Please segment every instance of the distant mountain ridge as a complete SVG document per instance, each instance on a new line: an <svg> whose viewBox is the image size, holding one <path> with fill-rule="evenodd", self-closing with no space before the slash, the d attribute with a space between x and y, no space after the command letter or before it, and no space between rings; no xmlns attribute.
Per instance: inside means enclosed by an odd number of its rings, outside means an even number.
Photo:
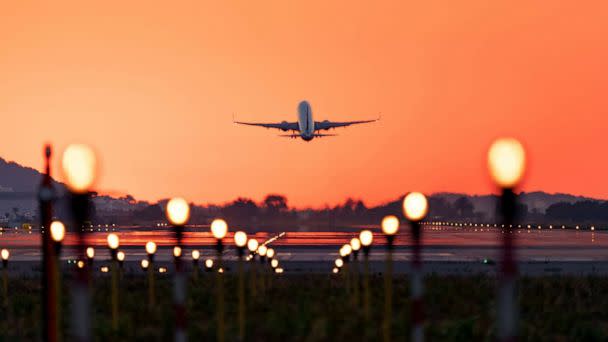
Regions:
<svg viewBox="0 0 608 342"><path fill-rule="evenodd" d="M37 191L42 179L42 174L34 169L0 158L0 219L19 222L20 217L25 221L35 219L38 204L36 198ZM276 195L284 200L282 212L297 214L297 217L309 217L311 213L317 213L317 218L326 217L331 226L343 222L371 222L388 213L400 212L402 196L386 203L368 208L363 201L348 199L342 204L335 205L328 209L289 208L285 196ZM490 194L474 195L461 193L439 192L428 196L431 203L431 213L438 217L449 218L494 219L498 197ZM152 204L146 201L138 201L131 196L115 197L104 195L94 197L95 211L100 222L133 222L157 220L163 220L163 200ZM529 218L538 218L545 214L548 208L556 204L571 204L588 201L599 204L606 201L589 197L560 193L552 194L540 191L519 193L519 201L526 206ZM242 218L242 222L256 222L261 211L266 210L263 203L256 203L249 199L240 198L221 206L210 204L197 206L193 209L199 219L205 220L214 215L234 216ZM60 196L66 192L64 184L54 181L55 188ZM63 198L57 206L67 209L66 203ZM272 221L274 217L266 216L265 220Z"/></svg>

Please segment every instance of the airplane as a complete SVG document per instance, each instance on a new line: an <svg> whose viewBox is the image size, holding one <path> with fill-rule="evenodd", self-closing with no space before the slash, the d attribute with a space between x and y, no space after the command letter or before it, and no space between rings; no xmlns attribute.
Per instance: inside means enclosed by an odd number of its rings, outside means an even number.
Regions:
<svg viewBox="0 0 608 342"><path fill-rule="evenodd" d="M317 137L337 136L334 134L328 134L318 133L317 131L333 129L340 127L344 127L356 124L361 124L374 122L380 119L354 121L340 122L333 122L328 120L320 121L313 121L311 106L307 101L301 101L298 105L298 122L291 122L283 121L279 123L258 123L234 121L237 124L279 129L285 132L290 131L295 132L291 134L278 135L282 137L293 138L295 139L300 138L308 142Z"/></svg>

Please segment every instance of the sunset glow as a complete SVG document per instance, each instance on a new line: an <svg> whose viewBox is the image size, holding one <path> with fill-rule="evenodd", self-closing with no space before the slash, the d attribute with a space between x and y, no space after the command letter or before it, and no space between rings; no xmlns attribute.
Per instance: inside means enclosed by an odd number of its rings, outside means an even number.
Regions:
<svg viewBox="0 0 608 342"><path fill-rule="evenodd" d="M608 78L607 2L543 1L536 2L438 1L410 2L390 1L377 4L316 1L298 2L214 2L183 1L169 5L150 2L5 1L1 4L0 111L4 128L1 157L42 170L41 148L46 141L51 143L60 152L76 140L96 148L101 169L95 189L103 193L126 194L153 201L179 194L196 203L223 203L244 195L260 202L267 193L286 194L290 205L318 207L338 203L350 196L375 204L394 199L414 188L429 194L441 191L484 193L495 191L485 164L487 148L498 136L514 136L526 146L530 163L522 190L542 190L608 198L608 160L604 157L608 102L605 92ZM304 141L280 138L268 131L233 125L232 118L254 121L295 121L298 101L309 100L316 120L382 118L375 124L331 131L340 136ZM54 158L54 172L59 177L60 158Z"/></svg>

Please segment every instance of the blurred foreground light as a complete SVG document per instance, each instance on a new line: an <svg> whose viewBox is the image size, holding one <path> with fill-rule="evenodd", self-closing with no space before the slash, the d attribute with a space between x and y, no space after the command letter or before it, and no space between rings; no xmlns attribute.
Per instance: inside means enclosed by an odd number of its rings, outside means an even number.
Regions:
<svg viewBox="0 0 608 342"><path fill-rule="evenodd" d="M206 259L205 262L205 267L210 269L211 268L212 268L214 263L212 259Z"/></svg>
<svg viewBox="0 0 608 342"><path fill-rule="evenodd" d="M423 219L426 215L428 211L428 202L426 197L424 194L417 192L410 192L405 198L403 202L403 210L405 215L410 221L417 222Z"/></svg>
<svg viewBox="0 0 608 342"><path fill-rule="evenodd" d="M199 260L200 256L200 252L197 250L193 250L191 254L192 255L192 259L196 261Z"/></svg>
<svg viewBox="0 0 608 342"><path fill-rule="evenodd" d="M2 260L8 260L10 256L10 252L6 249L2 249L0 253L1 255Z"/></svg>
<svg viewBox="0 0 608 342"><path fill-rule="evenodd" d="M339 272L339 268L338 267L334 267L332 271L335 275L336 274Z"/></svg>
<svg viewBox="0 0 608 342"><path fill-rule="evenodd" d="M104 266L100 268L101 272L106 273L110 270L109 269L107 266Z"/></svg>
<svg viewBox="0 0 608 342"><path fill-rule="evenodd" d="M381 224L382 230L384 234L389 235L395 235L399 229L399 221L397 217L393 215L389 215L385 217L384 217Z"/></svg>
<svg viewBox="0 0 608 342"><path fill-rule="evenodd" d="M351 254L352 250L352 248L349 244L345 244L340 248L339 253L341 257L345 257Z"/></svg>
<svg viewBox="0 0 608 342"><path fill-rule="evenodd" d="M117 254L117 260L121 262L125 260L125 253L123 251L119 251Z"/></svg>
<svg viewBox="0 0 608 342"><path fill-rule="evenodd" d="M178 246L175 246L173 249L173 253L174 257L178 258L181 257L182 253L182 248Z"/></svg>
<svg viewBox="0 0 608 342"><path fill-rule="evenodd" d="M247 235L245 232L241 231L237 231L234 235L234 241L236 246L240 248L242 248L246 246L248 242L247 239Z"/></svg>
<svg viewBox="0 0 608 342"><path fill-rule="evenodd" d="M271 259L274 258L275 254L275 252L273 248L268 248L267 253L266 251L266 256Z"/></svg>
<svg viewBox="0 0 608 342"><path fill-rule="evenodd" d="M371 245L373 241L373 235L371 231L369 230L364 230L360 232L359 239L362 245L366 247Z"/></svg>
<svg viewBox="0 0 608 342"><path fill-rule="evenodd" d="M219 268L218 270L218 274L219 273L223 274L224 273L224 269L223 268Z"/></svg>
<svg viewBox="0 0 608 342"><path fill-rule="evenodd" d="M81 269L84 268L85 264L84 261L80 260L78 260L77 265L77 267Z"/></svg>
<svg viewBox="0 0 608 342"><path fill-rule="evenodd" d="M265 257L268 249L267 248L265 245L262 245L258 247L258 254L263 257Z"/></svg>
<svg viewBox="0 0 608 342"><path fill-rule="evenodd" d="M65 226L62 222L58 221L53 221L50 226L50 231L52 239L56 242L62 242L65 236L65 232L66 232Z"/></svg>
<svg viewBox="0 0 608 342"><path fill-rule="evenodd" d="M271 262L271 267L274 268L278 267L279 263L280 262L276 259L273 259Z"/></svg>
<svg viewBox="0 0 608 342"><path fill-rule="evenodd" d="M283 268L276 268L275 271L276 273L281 274L284 272Z"/></svg>
<svg viewBox="0 0 608 342"><path fill-rule="evenodd" d="M157 250L157 246L154 242L150 241L148 242L147 242L145 246L145 251L146 249L147 254L151 255L155 254L156 250Z"/></svg>
<svg viewBox="0 0 608 342"><path fill-rule="evenodd" d="M357 251L360 250L361 246L361 242L360 239L355 237L350 240L350 245L353 251Z"/></svg>
<svg viewBox="0 0 608 342"><path fill-rule="evenodd" d="M222 219L215 219L211 224L211 230L213 237L219 240L219 239L223 239L227 234L228 230L228 226L226 222Z"/></svg>
<svg viewBox="0 0 608 342"><path fill-rule="evenodd" d="M185 225L188 220L190 215L190 208L188 203L185 199L177 197L179 198L173 198L167 202L166 211L167 218L172 225L179 226Z"/></svg>
<svg viewBox="0 0 608 342"><path fill-rule="evenodd" d="M81 144L72 144L67 147L63 154L62 161L62 167L68 188L74 193L83 194L88 192L94 184L96 176L97 162L95 154L93 150L89 146Z"/></svg>
<svg viewBox="0 0 608 342"><path fill-rule="evenodd" d="M249 239L247 243L248 250L253 253L254 252L257 250L259 244L257 240L255 239Z"/></svg>
<svg viewBox="0 0 608 342"><path fill-rule="evenodd" d="M115 250L119 247L119 238L116 234L112 233L107 236L107 240L108 246L110 249Z"/></svg>
<svg viewBox="0 0 608 342"><path fill-rule="evenodd" d="M167 268L163 267L161 267L158 269L159 273L165 273L167 272Z"/></svg>
<svg viewBox="0 0 608 342"><path fill-rule="evenodd" d="M526 157L524 147L518 140L511 138L500 138L493 142L488 152L488 165L491 176L494 181L499 187L507 189L515 188L521 180L524 174L526 161Z"/></svg>
<svg viewBox="0 0 608 342"><path fill-rule="evenodd" d="M147 269L149 265L149 261L147 259L143 259L142 261L141 259L141 265L142 269Z"/></svg>
<svg viewBox="0 0 608 342"><path fill-rule="evenodd" d="M86 250L86 254L87 258L92 259L93 259L95 255L95 251L93 247L88 247Z"/></svg>
<svg viewBox="0 0 608 342"><path fill-rule="evenodd" d="M342 259L338 258L335 261L335 266L339 268L341 268L342 267L344 263Z"/></svg>

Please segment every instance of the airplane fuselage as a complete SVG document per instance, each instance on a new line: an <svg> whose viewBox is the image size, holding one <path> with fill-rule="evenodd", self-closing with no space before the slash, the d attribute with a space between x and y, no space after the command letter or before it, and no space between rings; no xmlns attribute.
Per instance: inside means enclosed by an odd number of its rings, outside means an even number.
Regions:
<svg viewBox="0 0 608 342"><path fill-rule="evenodd" d="M300 135L302 139L306 141L310 141L314 138L314 134L315 130L313 117L312 116L312 112L310 104L306 101L301 101L298 106L298 126Z"/></svg>

